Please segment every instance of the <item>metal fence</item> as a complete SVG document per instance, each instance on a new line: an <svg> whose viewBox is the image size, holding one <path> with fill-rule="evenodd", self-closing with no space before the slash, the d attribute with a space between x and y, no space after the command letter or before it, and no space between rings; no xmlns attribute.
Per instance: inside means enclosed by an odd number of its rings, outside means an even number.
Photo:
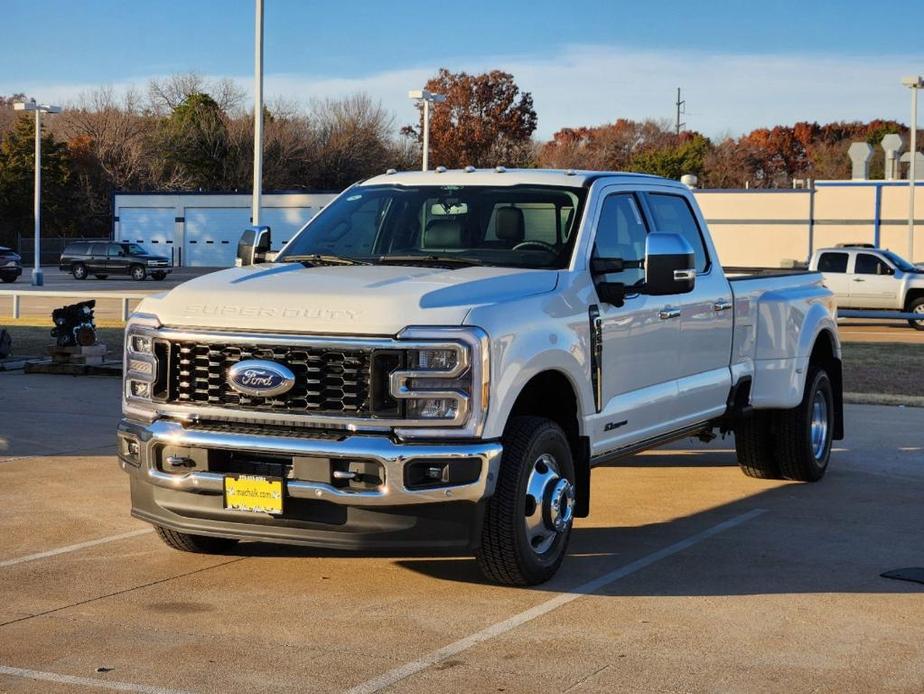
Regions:
<svg viewBox="0 0 924 694"><path fill-rule="evenodd" d="M57 266L61 255L67 244L84 241L110 241L109 237L41 237L41 266ZM21 255L24 268L34 266L34 238L30 235L25 236L20 234L17 239L17 252Z"/></svg>
<svg viewBox="0 0 924 694"><path fill-rule="evenodd" d="M11 297L12 301L11 317L18 320L21 316L23 299L28 299L34 297L43 297L66 298L71 303L84 300L95 299L98 306L101 302L110 301L119 302L121 321L126 322L131 312L128 303L132 301L140 301L150 296L150 293L110 292L103 293L68 291L59 291L0 289L0 298Z"/></svg>

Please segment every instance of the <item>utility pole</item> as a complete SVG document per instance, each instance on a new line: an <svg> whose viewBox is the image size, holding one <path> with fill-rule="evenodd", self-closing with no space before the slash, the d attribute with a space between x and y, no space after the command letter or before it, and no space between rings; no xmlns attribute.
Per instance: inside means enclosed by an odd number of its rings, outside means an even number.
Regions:
<svg viewBox="0 0 924 694"><path fill-rule="evenodd" d="M685 124L681 119L684 114L685 116L685 107L686 101L681 98L681 88L677 87L677 100L675 104L676 109L675 131L678 136Z"/></svg>
<svg viewBox="0 0 924 694"><path fill-rule="evenodd" d="M911 89L911 113L909 159L909 184L908 241L908 260L914 263L914 236L915 226L914 222L915 210L915 198L917 143L916 137L917 133L917 99L918 91L924 87L924 80L921 76L903 77L902 84Z"/></svg>

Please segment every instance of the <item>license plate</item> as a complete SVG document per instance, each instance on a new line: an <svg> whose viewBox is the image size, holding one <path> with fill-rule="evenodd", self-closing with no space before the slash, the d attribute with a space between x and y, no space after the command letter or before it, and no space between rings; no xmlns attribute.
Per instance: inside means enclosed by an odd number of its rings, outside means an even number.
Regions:
<svg viewBox="0 0 924 694"><path fill-rule="evenodd" d="M283 513L283 479L248 475L237 476L225 476L224 481L224 494L225 508L240 511L278 515Z"/></svg>

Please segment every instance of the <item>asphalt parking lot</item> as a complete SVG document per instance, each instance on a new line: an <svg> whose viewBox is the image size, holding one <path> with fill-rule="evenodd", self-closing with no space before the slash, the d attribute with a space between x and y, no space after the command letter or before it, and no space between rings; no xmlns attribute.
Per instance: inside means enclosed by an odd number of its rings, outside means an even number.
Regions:
<svg viewBox="0 0 924 694"><path fill-rule="evenodd" d="M731 440L716 440L709 448L687 442L594 470L592 516L578 523L565 566L553 582L531 590L485 585L472 559L452 556L363 556L246 542L228 556L199 556L171 551L144 524L129 518L128 480L115 463L113 434L118 411L119 380L0 373L0 594L0 691L354 691L610 692L615 691L923 691L924 681L924 585L880 578L884 570L924 565L924 409L848 406L848 439L836 446L830 475L818 485L749 480L736 469Z"/></svg>

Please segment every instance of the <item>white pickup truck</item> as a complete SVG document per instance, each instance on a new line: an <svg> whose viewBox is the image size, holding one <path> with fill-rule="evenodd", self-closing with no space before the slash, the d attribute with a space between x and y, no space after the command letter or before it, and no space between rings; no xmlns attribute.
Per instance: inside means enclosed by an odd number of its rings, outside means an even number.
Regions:
<svg viewBox="0 0 924 694"><path fill-rule="evenodd" d="M687 187L658 177L616 173L498 169L389 173L350 187L304 227L272 261L202 276L142 303L127 325L123 411L118 433L120 466L131 475L132 514L153 524L167 545L186 551L219 552L247 539L355 549L437 548L474 553L488 578L506 584L533 585L552 577L565 555L574 519L589 514L593 466L680 438L734 432L738 457L745 474L814 482L825 474L833 440L843 437L841 356L832 295L817 272L726 278L696 202ZM269 250L263 234L250 232L238 249L245 265Z"/></svg>
<svg viewBox="0 0 924 694"><path fill-rule="evenodd" d="M809 269L822 273L825 285L834 293L839 306L845 308L896 311L921 314L921 320L908 320L911 327L924 331L924 269L916 266L892 251L863 244L853 245L845 244L836 247L817 250L810 259Z"/></svg>

